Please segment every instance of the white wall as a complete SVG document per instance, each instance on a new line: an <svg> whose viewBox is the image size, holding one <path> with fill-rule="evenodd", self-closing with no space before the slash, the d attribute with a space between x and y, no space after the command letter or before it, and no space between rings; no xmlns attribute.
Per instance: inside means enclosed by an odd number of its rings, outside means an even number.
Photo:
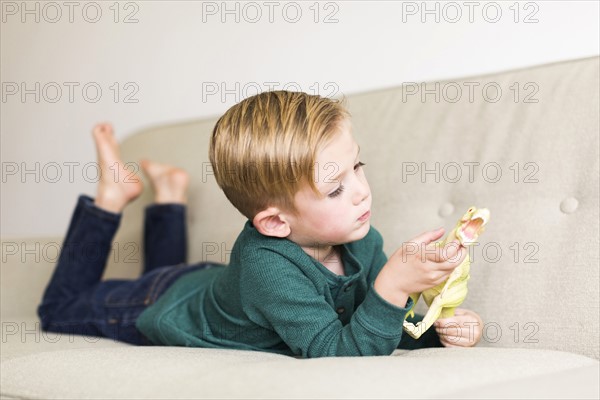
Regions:
<svg viewBox="0 0 600 400"><path fill-rule="evenodd" d="M274 3L271 22L268 2L243 3L227 2L226 7L239 13L223 14L225 5L220 2L147 1L123 2L75 2L73 7L61 1L55 3L3 1L1 36L1 155L2 159L1 236L64 235L78 193L96 194L92 175L83 175L83 165L96 159L90 129L95 122L111 120L120 140L144 127L220 114L245 96L273 85L311 92L318 88L321 94L346 94L426 80L454 78L599 54L599 10L598 1L473 2L381 2L357 1ZM211 94L206 88L222 84L232 92ZM423 7L440 10L438 23L435 14L423 14ZM124 102L124 96L135 90L134 103ZM22 99L21 83L33 91ZM120 87L120 98L114 101L114 82ZM96 96L94 86L103 90L96 103L90 101ZM67 162L75 162L71 181ZM303 13L294 24L296 5ZM502 14L497 22L492 22L499 8ZM123 23L126 15L138 22ZM61 97L52 102L57 97L56 86L62 89ZM252 23L260 9L263 18ZM324 23L325 16L331 14L332 23ZM88 84L87 99L81 89ZM457 9L463 16L455 23ZM538 22L524 23L525 16ZM74 87L72 103L68 87ZM121 10L115 23L116 7ZM513 19L518 8L518 23ZM319 8L318 22L313 21ZM24 175L24 169L35 171Z"/></svg>

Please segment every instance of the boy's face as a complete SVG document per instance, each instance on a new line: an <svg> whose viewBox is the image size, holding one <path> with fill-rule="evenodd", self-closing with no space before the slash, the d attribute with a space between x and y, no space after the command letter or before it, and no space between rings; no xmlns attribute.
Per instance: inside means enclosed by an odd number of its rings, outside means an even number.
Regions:
<svg viewBox="0 0 600 400"><path fill-rule="evenodd" d="M340 126L340 130L327 145L322 148L318 154L315 167L315 183L322 196L318 196L307 184L296 194L294 201L298 215L287 217L292 231L288 238L303 247L315 248L346 243L361 239L369 232L370 224L371 192L361 164L359 160L359 148L351 133L351 124L346 120Z"/></svg>

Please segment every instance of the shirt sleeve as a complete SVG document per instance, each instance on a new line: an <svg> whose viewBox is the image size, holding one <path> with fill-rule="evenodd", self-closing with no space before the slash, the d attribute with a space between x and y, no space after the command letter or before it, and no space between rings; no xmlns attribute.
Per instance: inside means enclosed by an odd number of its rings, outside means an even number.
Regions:
<svg viewBox="0 0 600 400"><path fill-rule="evenodd" d="M398 307L386 301L375 290L371 281L364 300L355 310L349 323L344 326L338 318L338 314L326 300L324 294L296 265L279 254L263 249L259 257L254 257L245 264L246 269L243 273L243 286L241 290L243 308L249 319L260 326L274 330L295 354L308 358L334 356L350 356L389 355L398 347L402 336L402 325L406 315L412 304L410 297L405 308Z"/></svg>
<svg viewBox="0 0 600 400"><path fill-rule="evenodd" d="M387 262L387 257L383 249L383 239L381 235L375 228L371 227L369 235L372 239L373 247L373 254L371 257L369 272L367 278L368 284L374 283L381 270Z"/></svg>
<svg viewBox="0 0 600 400"><path fill-rule="evenodd" d="M440 340L435 328L432 327L417 339L412 338L409 334L403 334L400 342L398 346L399 349L416 349L432 347L444 347ZM375 245L374 248L374 253L368 277L368 282L372 284L383 267L387 262L387 257L383 250L383 239L380 233L372 227L372 234ZM408 321L414 324L421 321L424 316L416 313L415 316L407 318ZM410 310L410 305L407 304L407 309Z"/></svg>

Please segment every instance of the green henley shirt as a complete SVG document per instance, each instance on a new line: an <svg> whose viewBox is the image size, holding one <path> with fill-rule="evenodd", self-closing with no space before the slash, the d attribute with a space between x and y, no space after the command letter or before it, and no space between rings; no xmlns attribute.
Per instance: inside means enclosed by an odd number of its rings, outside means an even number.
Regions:
<svg viewBox="0 0 600 400"><path fill-rule="evenodd" d="M248 220L233 246L229 266L217 265L212 268L190 272L177 279L157 301L146 309L137 319L136 327L155 345L221 348L266 351L305 358L333 356L388 355L398 348L442 347L435 330L430 329L418 341L402 333L403 320L413 303L409 297L405 308L396 307L378 295L373 286L375 279L387 260L383 250L383 239L373 226L362 240L342 245L342 254L345 276L334 274L305 252L296 244L286 239L262 236ZM420 320L423 316L417 316L412 322Z"/></svg>

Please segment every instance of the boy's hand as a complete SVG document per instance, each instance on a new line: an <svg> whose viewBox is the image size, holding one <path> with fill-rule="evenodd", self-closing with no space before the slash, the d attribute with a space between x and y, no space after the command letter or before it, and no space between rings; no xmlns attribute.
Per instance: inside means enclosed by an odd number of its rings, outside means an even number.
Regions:
<svg viewBox="0 0 600 400"><path fill-rule="evenodd" d="M412 293L418 293L435 286L446 280L451 272L467 257L467 250L456 241L449 243L443 248L436 247L434 242L443 236L445 230L441 228L436 230L424 233L406 243L391 256L380 272L374 283L376 291L387 301L400 307L405 307L408 296Z"/></svg>
<svg viewBox="0 0 600 400"><path fill-rule="evenodd" d="M483 322L480 316L471 310L456 308L454 316L442 319L438 319L434 324L434 326L442 344L446 347L473 347L480 341L483 328Z"/></svg>

